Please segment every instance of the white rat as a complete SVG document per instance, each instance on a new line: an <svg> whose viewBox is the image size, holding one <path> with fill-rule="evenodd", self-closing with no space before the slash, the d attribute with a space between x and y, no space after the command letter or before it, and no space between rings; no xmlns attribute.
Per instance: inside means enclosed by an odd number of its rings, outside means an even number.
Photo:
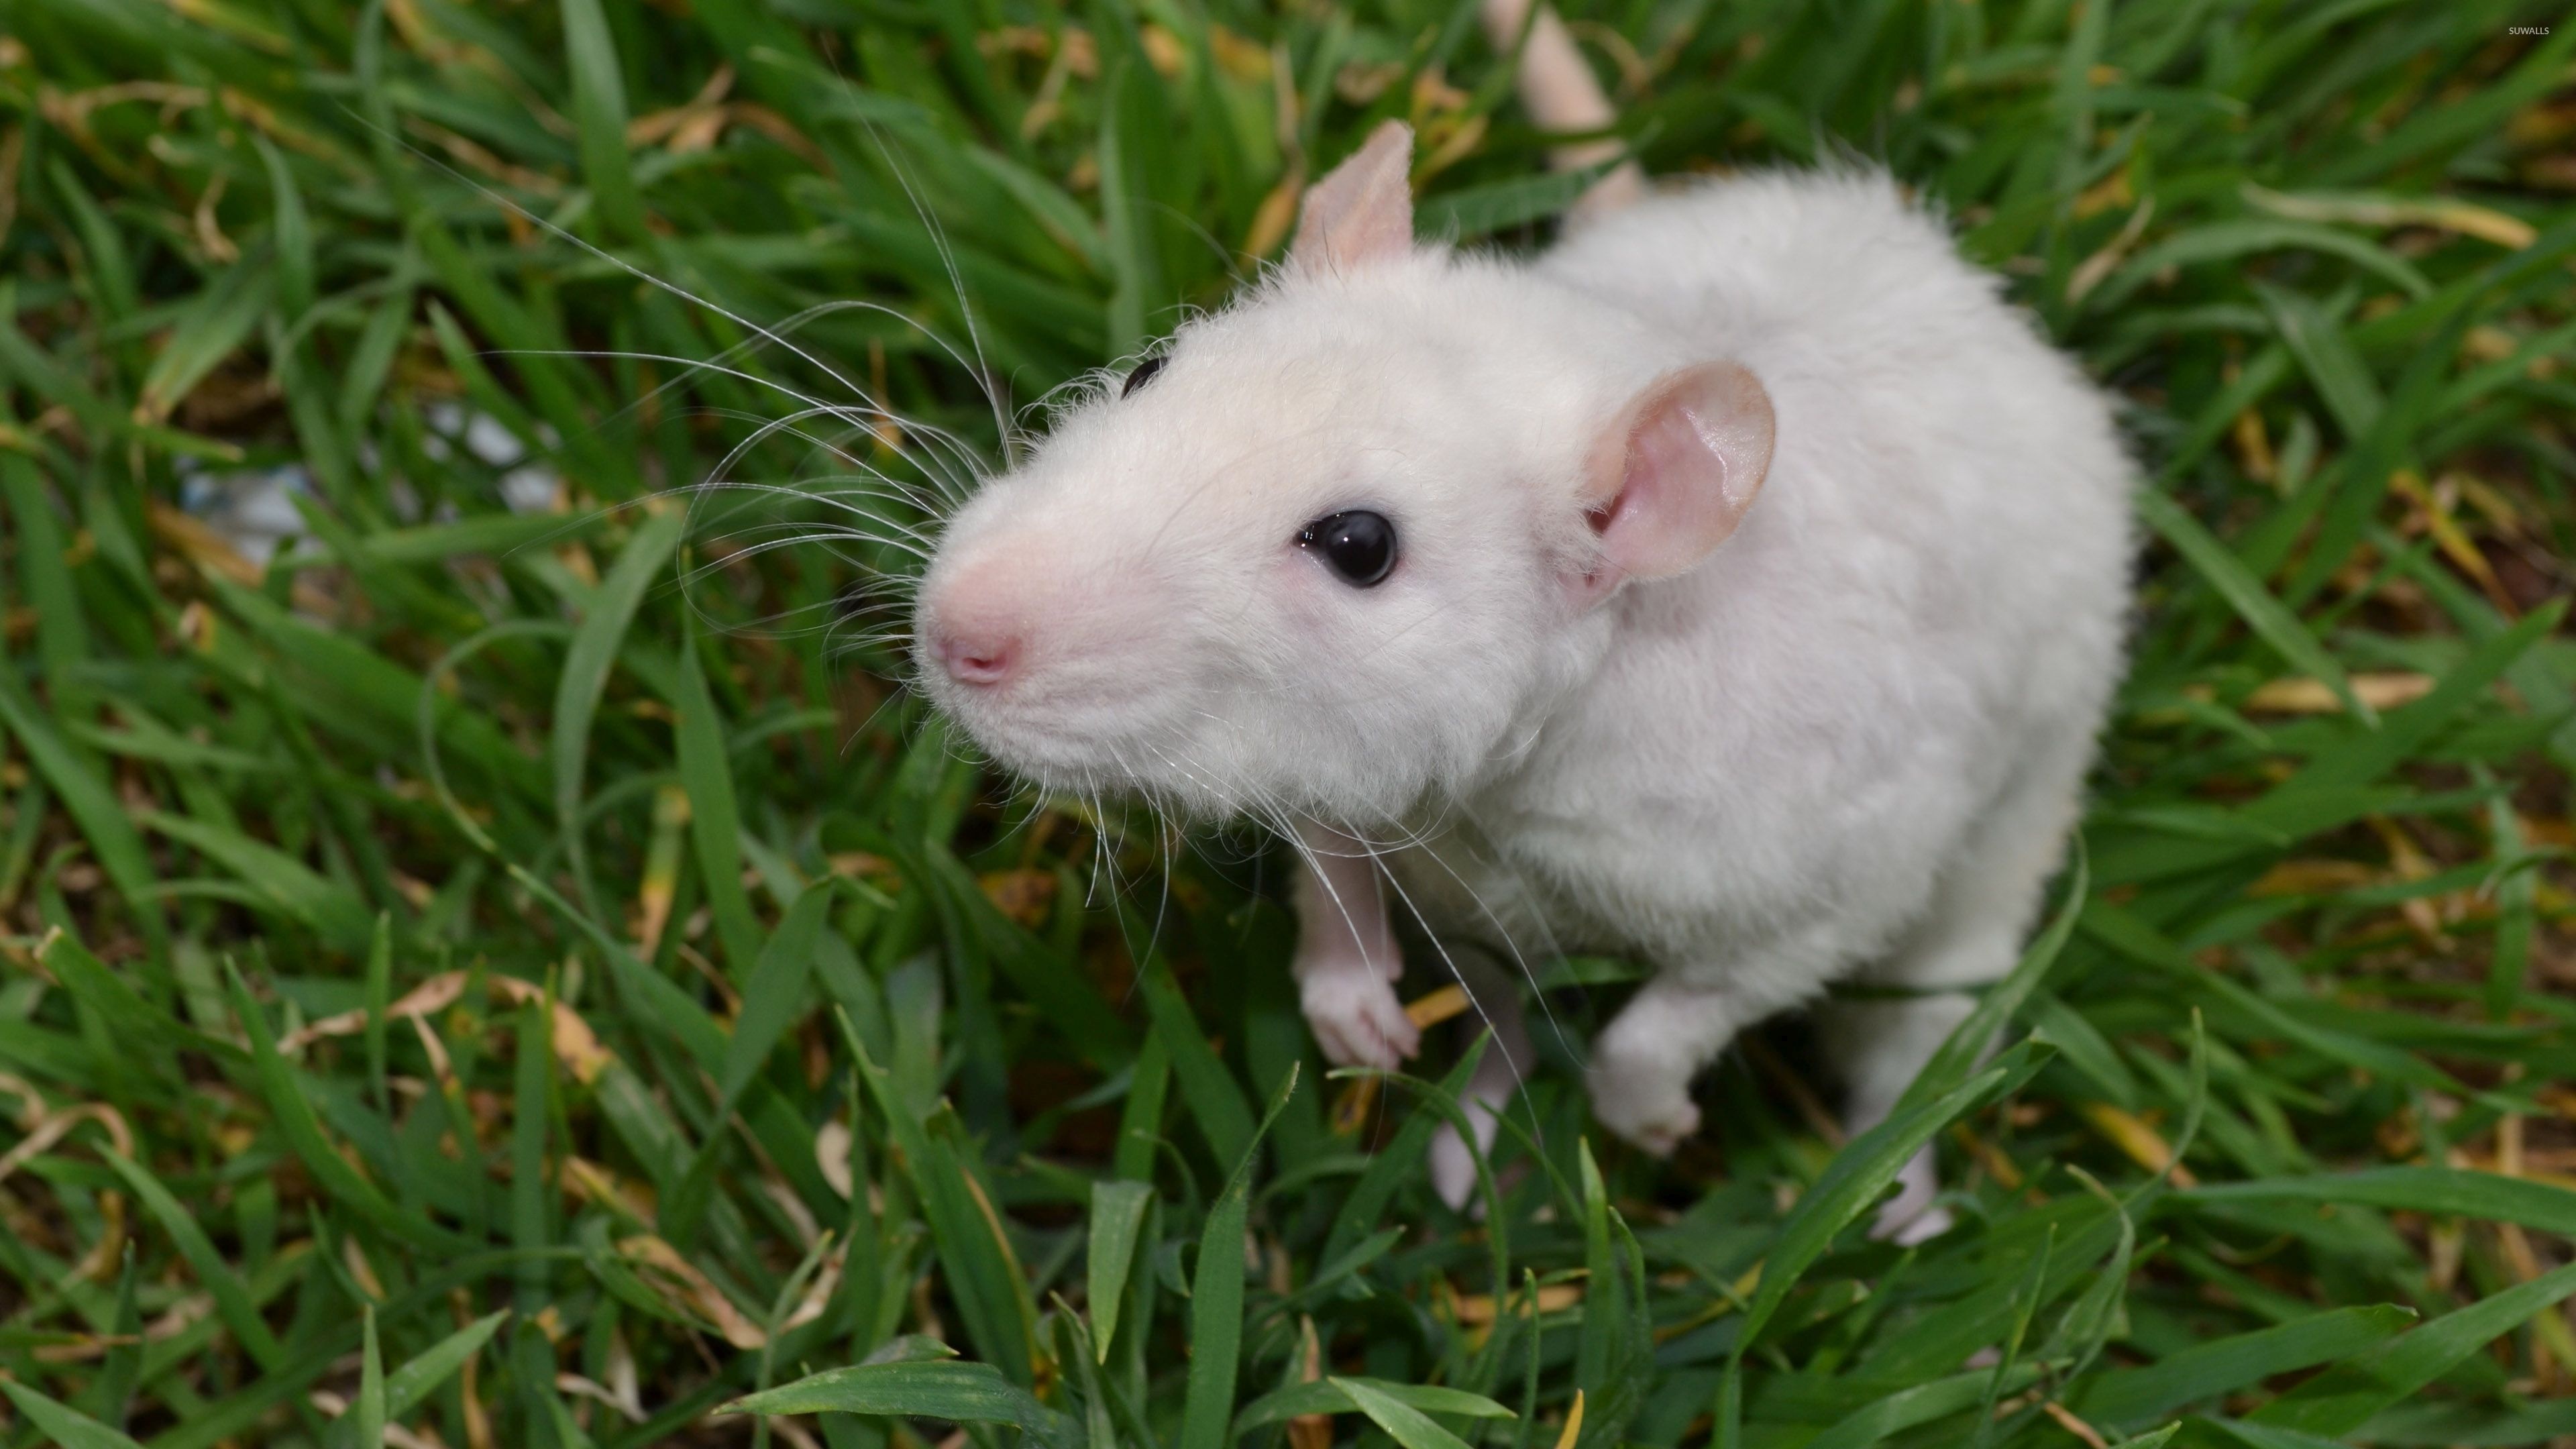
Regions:
<svg viewBox="0 0 2576 1449"><path fill-rule="evenodd" d="M1600 213L1534 262L1415 243L1407 178L1410 133L1392 122L1310 192L1288 261L1222 311L1187 322L1161 354L1067 407L1034 455L957 512L923 580L917 624L928 694L998 761L1047 788L1133 791L1184 817L1260 816L1296 833L1305 861L1295 967L1305 1012L1328 1059L1390 1068L1419 1045L1397 996L1384 884L1441 936L1590 945L1651 961L1657 973L1589 1047L1592 1110L1612 1131L1664 1153L1697 1127L1690 1081L1741 1028L1852 977L1917 991L1828 1007L1826 1041L1847 1076L1854 1129L1877 1122L1970 1004L1953 991L2004 975L2062 850L2121 658L2131 553L2128 465L2105 400L1881 174L1776 173L1703 183ZM1927 1153L1878 1222L1910 1239L1943 1225ZM1502 992L1477 1134L1488 1141L1520 1038ZM1437 1185L1455 1203L1471 1183L1462 1143L1434 1152Z"/></svg>

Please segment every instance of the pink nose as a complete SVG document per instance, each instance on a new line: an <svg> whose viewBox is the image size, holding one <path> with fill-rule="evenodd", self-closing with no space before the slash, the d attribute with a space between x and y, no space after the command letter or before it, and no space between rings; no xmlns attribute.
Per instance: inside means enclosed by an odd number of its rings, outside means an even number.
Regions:
<svg viewBox="0 0 2576 1449"><path fill-rule="evenodd" d="M1012 674L1021 654L1020 641L1005 629L972 621L943 622L934 632L933 649L939 664L951 678L961 684L988 687L1000 684Z"/></svg>

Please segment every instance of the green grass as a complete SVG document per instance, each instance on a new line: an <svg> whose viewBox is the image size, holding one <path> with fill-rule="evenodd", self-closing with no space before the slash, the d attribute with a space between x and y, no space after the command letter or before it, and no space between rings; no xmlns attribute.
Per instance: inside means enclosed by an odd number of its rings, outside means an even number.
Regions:
<svg viewBox="0 0 2576 1449"><path fill-rule="evenodd" d="M2123 396L2152 488L2139 636L2059 923L1989 1010L2016 1044L1987 1068L1946 1058L1888 1129L1841 1147L1817 1111L1796 1026L1771 1029L1703 1084L1708 1132L1664 1165L1589 1133L1572 1063L1551 1044L1486 1224L1441 1208L1418 1163L1460 1061L1444 1043L1349 1132L1295 1010L1274 852L1242 837L1159 856L1153 827L1015 800L893 684L901 551L859 540L749 550L829 515L791 491L628 506L709 477L845 488L821 447L759 423L873 388L900 427L808 426L893 469L922 468L940 428L991 456L997 423L964 349L1021 405L1219 299L1281 233L1287 198L1387 114L1422 128L1426 227L1532 246L1565 200L1464 5L872 0L0 0L0 1441L12 1446L809 1444L1144 1449L1511 1446L1602 1446L2080 1445L2540 1444L2576 1434L2576 1094L2567 858L2576 647L2558 625L2572 544L2576 29L2541 4L2290 0L1664 0L1573 4L1654 172L1864 152L1941 201L2047 328ZM307 540L254 570L176 519L183 473L300 461L313 470ZM1875 1180L1921 1137L1941 1142L1964 1226L1913 1253L1859 1235ZM436 436L449 403L488 413L570 482L562 515L509 515L496 468ZM1549 1002L1577 1041L1618 1002L1631 967L1549 962ZM814 1417L715 1416L760 1389ZM791 317L798 348L736 348Z"/></svg>

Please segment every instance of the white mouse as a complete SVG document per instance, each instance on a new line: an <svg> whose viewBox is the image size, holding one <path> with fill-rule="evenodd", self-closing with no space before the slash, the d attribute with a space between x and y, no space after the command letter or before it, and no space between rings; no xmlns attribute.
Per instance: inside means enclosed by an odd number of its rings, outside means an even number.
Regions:
<svg viewBox="0 0 2576 1449"><path fill-rule="evenodd" d="M2121 659L2132 555L2128 464L2105 399L1882 174L1772 173L1697 184L1600 213L1535 261L1456 251L1412 237L1408 131L1392 122L1310 192L1289 260L1221 311L1188 321L1157 356L1067 405L1036 452L955 514L923 579L916 624L928 695L1005 767L1057 792L1137 792L1176 816L1264 818L1302 845L1296 968L1306 1014L1328 1059L1391 1067L1418 1047L1396 994L1388 893L1439 936L1622 951L1657 970L1589 1049L1593 1112L1628 1141L1665 1153L1698 1125L1690 1082L1739 1029L1854 977L1937 993L1829 1005L1825 1038L1848 1079L1854 1129L1877 1122L1970 1004L1952 989L2003 976L2062 850ZM1480 1138L1526 1052L1506 993L1484 993L1504 1050L1489 1054ZM1927 1153L1878 1221L1910 1238L1941 1226ZM1454 1203L1472 1183L1463 1143L1434 1152L1435 1177Z"/></svg>

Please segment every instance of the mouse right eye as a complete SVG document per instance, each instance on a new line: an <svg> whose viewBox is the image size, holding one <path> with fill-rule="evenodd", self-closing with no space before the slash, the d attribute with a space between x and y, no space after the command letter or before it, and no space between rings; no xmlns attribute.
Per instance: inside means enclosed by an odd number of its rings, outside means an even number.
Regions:
<svg viewBox="0 0 2576 1449"><path fill-rule="evenodd" d="M1155 355L1138 364L1127 376L1121 388L1121 400L1133 395L1155 377L1165 367L1166 359L1163 355Z"/></svg>
<svg viewBox="0 0 2576 1449"><path fill-rule="evenodd" d="M1351 587L1365 589L1383 582L1392 571L1398 554L1395 527L1381 514L1363 509L1335 513L1312 521L1301 530L1296 541L1300 547L1320 555L1335 574Z"/></svg>

